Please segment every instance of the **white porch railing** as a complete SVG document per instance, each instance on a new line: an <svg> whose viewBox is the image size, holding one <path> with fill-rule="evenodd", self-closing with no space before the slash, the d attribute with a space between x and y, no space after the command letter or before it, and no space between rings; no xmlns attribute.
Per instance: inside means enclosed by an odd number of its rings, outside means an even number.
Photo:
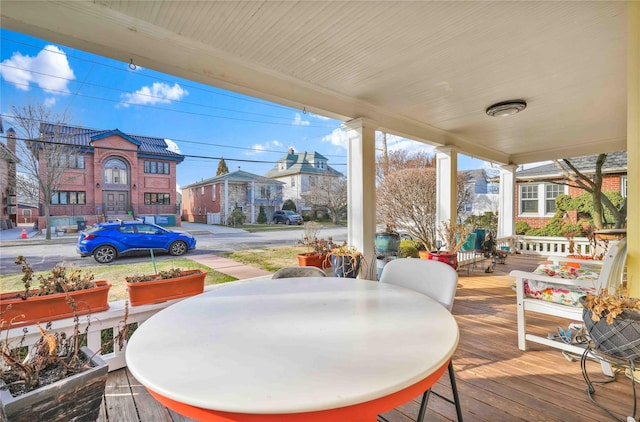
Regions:
<svg viewBox="0 0 640 422"><path fill-rule="evenodd" d="M575 254L587 256L592 256L592 247L587 237L577 237L573 239L574 245L573 253L569 251L570 240L564 237L521 236L515 236L512 238L513 244L513 251L517 253L533 255L556 256L566 256L570 254Z"/></svg>
<svg viewBox="0 0 640 422"><path fill-rule="evenodd" d="M107 311L91 314L89 326L87 333L87 346L94 351L100 350L103 336L108 337L107 341L113 338L114 333L117 333L119 323L123 320L125 312L125 299L109 303L110 307ZM9 329L8 333L2 332L2 341L8 340L10 347L26 346L30 349L38 340L41 336L36 325ZM159 311L183 299L178 299L156 304L129 307L127 324L141 324ZM102 354L102 358L108 363L110 371L126 367L125 355L126 343L121 351L116 344L113 348L114 352ZM51 332L63 332L68 335L72 333L74 328L73 318L52 321ZM80 329L84 333L87 325L87 316L80 316ZM226 283L205 287L205 292L210 290L224 287ZM255 278L235 282L243 282L255 280ZM25 336L23 329L28 329ZM24 334L24 342L20 343Z"/></svg>

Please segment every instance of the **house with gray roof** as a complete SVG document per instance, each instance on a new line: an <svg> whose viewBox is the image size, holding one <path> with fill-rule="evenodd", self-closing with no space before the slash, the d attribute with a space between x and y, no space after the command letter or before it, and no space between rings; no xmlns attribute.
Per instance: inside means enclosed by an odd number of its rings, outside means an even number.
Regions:
<svg viewBox="0 0 640 422"><path fill-rule="evenodd" d="M63 145L67 148L64 155L66 169L59 187L53 196L50 212L59 222L67 218L71 225L82 218L89 224L106 219L125 218L132 216L144 216L160 224L180 225L176 189L176 167L185 159L174 142L161 138L124 133L118 129L100 130L60 124L43 123L40 127L39 142ZM41 160L39 164L41 171L49 164ZM38 225L44 227L44 220Z"/></svg>
<svg viewBox="0 0 640 422"><path fill-rule="evenodd" d="M314 151L310 152L302 152L296 153L293 148L290 148L287 154L278 160L277 164L264 175L266 177L283 182L283 200L289 199L293 200L299 211L306 208L303 203L301 194L311 191L313 186L323 178L340 178L344 175L328 165L328 159L322 155Z"/></svg>
<svg viewBox="0 0 640 422"><path fill-rule="evenodd" d="M246 223L257 223L261 206L266 214L267 221L271 221L273 211L281 209L283 200L282 192L283 183L279 181L240 170L202 180L182 187L182 216L186 221L213 224L227 224L229 216L234 209L240 209L246 217Z"/></svg>
<svg viewBox="0 0 640 422"><path fill-rule="evenodd" d="M585 192L579 188L567 185L568 180L554 162L516 171L516 222L524 221L534 228L544 227L555 214L555 198L561 194L567 194L574 198ZM627 151L621 151L608 153L602 168L603 179L602 192L613 191L619 192L623 197L627 197ZM594 175L598 155L591 155L571 158L569 160L574 167L583 174L590 176ZM575 223L576 215L567 216ZM560 161L563 168L569 170L567 165Z"/></svg>

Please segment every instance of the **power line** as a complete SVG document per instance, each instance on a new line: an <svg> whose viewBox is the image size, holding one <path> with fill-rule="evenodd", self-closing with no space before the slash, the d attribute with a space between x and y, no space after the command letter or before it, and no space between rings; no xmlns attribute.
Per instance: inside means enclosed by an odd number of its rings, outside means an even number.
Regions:
<svg viewBox="0 0 640 422"><path fill-rule="evenodd" d="M181 152L180 155L186 158L213 160L219 160L224 159L225 161L253 163L258 164L277 164L278 160L275 161L271 160L255 160L235 158L225 158L222 156L217 157L204 155L182 154ZM77 145L73 145L63 142L50 141L50 140L45 141L37 139L31 139L16 137L14 139L22 141L26 143L42 143L65 146L71 149L83 149L88 147L85 146ZM101 146L90 146L89 148L112 151L125 152L130 152L130 150L122 148ZM337 164L332 164L332 166L346 166L346 163L339 163ZM3 135L1 137L6 140L9 136ZM170 160L170 157L166 158Z"/></svg>
<svg viewBox="0 0 640 422"><path fill-rule="evenodd" d="M172 138L169 140L186 144L202 145L206 146L244 150L260 153L261 152L284 154L286 153L286 151L278 150L260 149L258 148L244 147L233 145L210 143L199 141ZM73 128L94 130L97 131L104 131L105 129L90 128L69 124L64 125ZM14 119L18 118L17 116L0 113L3 118ZM335 157L344 158L344 155L321 154L328 157ZM21 119L33 122L40 122L39 120L20 117ZM138 136L146 136L148 135L132 134Z"/></svg>
<svg viewBox="0 0 640 422"><path fill-rule="evenodd" d="M262 100L254 99L250 97L221 92L214 91L194 85L184 84L185 87L202 91L215 95L231 98L242 101L285 110L291 110L291 108L289 107L273 103ZM53 54L63 55L66 57L71 57L77 60L98 65L115 70L119 72L123 72L130 74L131 72L120 67L114 66L109 64L87 59L74 55L48 50L44 50L42 47L31 44L6 37L0 37L0 39L13 43L30 47ZM149 79L161 81L169 83L173 81L155 76L148 75L135 72L135 75ZM150 69L152 72L160 73L160 72ZM144 68L140 66L136 66L140 68ZM91 53L85 53L88 54L94 55ZM115 59L110 60L117 61Z"/></svg>

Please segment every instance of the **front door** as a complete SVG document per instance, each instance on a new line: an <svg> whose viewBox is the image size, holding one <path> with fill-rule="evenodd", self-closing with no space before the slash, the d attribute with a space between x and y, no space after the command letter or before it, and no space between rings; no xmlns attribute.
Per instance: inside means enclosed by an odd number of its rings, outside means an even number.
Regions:
<svg viewBox="0 0 640 422"><path fill-rule="evenodd" d="M121 214L126 214L129 207L128 192L126 191L104 191L104 197L105 213L107 216Z"/></svg>

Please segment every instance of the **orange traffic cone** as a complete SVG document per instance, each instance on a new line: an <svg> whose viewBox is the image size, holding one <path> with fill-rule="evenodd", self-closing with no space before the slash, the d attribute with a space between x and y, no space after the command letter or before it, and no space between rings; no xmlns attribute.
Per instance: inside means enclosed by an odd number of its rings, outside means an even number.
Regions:
<svg viewBox="0 0 640 422"><path fill-rule="evenodd" d="M22 230L21 237L23 239L27 239L28 237L26 231L27 230L23 228Z"/></svg>

